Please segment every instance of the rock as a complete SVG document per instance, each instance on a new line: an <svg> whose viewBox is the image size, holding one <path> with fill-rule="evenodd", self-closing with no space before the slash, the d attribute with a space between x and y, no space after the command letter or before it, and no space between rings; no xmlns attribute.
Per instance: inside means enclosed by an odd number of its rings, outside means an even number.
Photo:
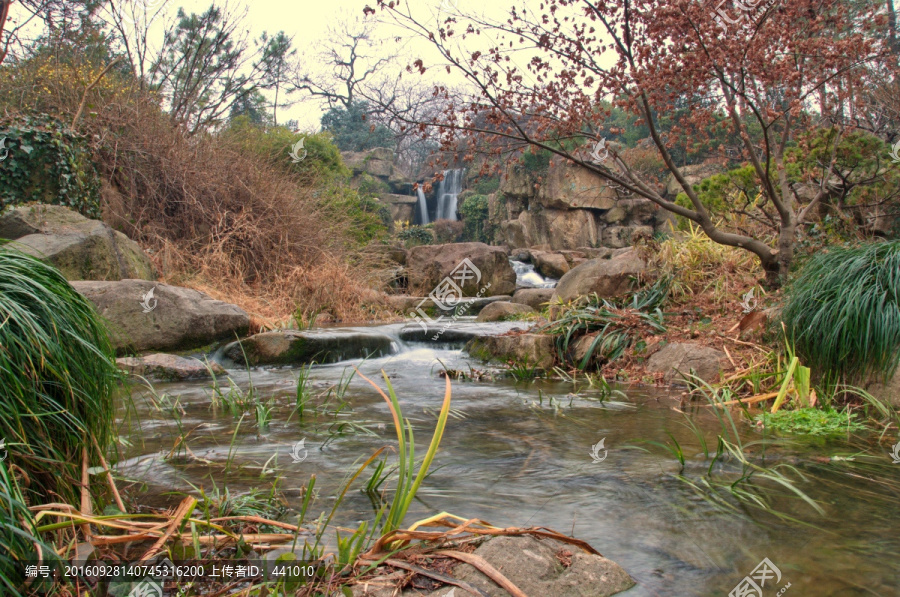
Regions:
<svg viewBox="0 0 900 597"><path fill-rule="evenodd" d="M560 209L542 209L534 211L528 210L521 212L515 220L500 223L500 233L506 243L514 248L518 248L546 244L548 250L574 249L579 246L599 244L598 219L591 210L581 209L564 210Z"/></svg>
<svg viewBox="0 0 900 597"><path fill-rule="evenodd" d="M551 288L523 288L516 291L510 302L527 305L538 311L545 308L547 303L551 300L555 290Z"/></svg>
<svg viewBox="0 0 900 597"><path fill-rule="evenodd" d="M634 240L639 236L652 237L654 230L652 226L611 226L604 229L602 233L602 242L605 246L613 248L621 248L628 247L634 244Z"/></svg>
<svg viewBox="0 0 900 597"><path fill-rule="evenodd" d="M120 232L115 231L103 222L86 218L66 207L53 205L34 205L14 209L0 217L0 237L17 241L18 248L26 253L39 258L56 267L69 280L95 280L116 281L126 279L154 280L156 275L152 264L139 245Z"/></svg>
<svg viewBox="0 0 900 597"><path fill-rule="evenodd" d="M697 184L706 178L724 172L724 167L719 164L699 164L697 165L691 165L680 168L682 174L688 184L692 186ZM680 192L684 192L683 188L678 182L674 175L670 174L667 180L665 195L669 200L674 200Z"/></svg>
<svg viewBox="0 0 900 597"><path fill-rule="evenodd" d="M651 372L658 372L663 373L665 381L669 383L683 381L683 376L693 374L707 382L713 382L718 380L722 364L726 357L725 353L713 348L691 343L671 343L651 355L647 362L647 370Z"/></svg>
<svg viewBox="0 0 900 597"><path fill-rule="evenodd" d="M484 308L475 321L482 322L503 321L520 314L535 313L535 309L527 305L510 302L501 301L492 303Z"/></svg>
<svg viewBox="0 0 900 597"><path fill-rule="evenodd" d="M371 150L360 152L342 152L342 157L345 164L354 174L367 173L373 176L386 178L392 176L394 172L394 154L389 148L375 148Z"/></svg>
<svg viewBox="0 0 900 597"><path fill-rule="evenodd" d="M419 307L430 316L451 315L455 312L455 308L447 312L441 311L429 297L415 297L404 295L391 295L386 297L388 303L393 310L404 315L413 317ZM485 307L494 302L512 300L510 295L498 295L489 297L469 298L465 299L465 305L469 307L465 311L465 315L476 315Z"/></svg>
<svg viewBox="0 0 900 597"><path fill-rule="evenodd" d="M486 361L496 361L504 363L511 361L520 364L525 364L547 370L551 369L556 363L556 349L555 338L550 335L527 333L525 334L498 336L486 335L478 336L467 343L465 350L471 355Z"/></svg>
<svg viewBox="0 0 900 597"><path fill-rule="evenodd" d="M216 300L196 290L141 280L123 280L119 281L74 281L71 285L95 305L100 315L107 320L111 339L118 353L133 352L190 350L246 334L250 324L249 316L237 306ZM152 308L149 313L142 304Z"/></svg>
<svg viewBox="0 0 900 597"><path fill-rule="evenodd" d="M867 391L875 398L896 408L900 409L900 369L894 373L892 378L886 382L882 380L876 380L868 384Z"/></svg>
<svg viewBox="0 0 900 597"><path fill-rule="evenodd" d="M636 584L628 573L616 563L601 556L587 553L576 547L552 540L539 540L530 536L499 536L491 539L477 548L474 553L488 562L526 595L534 597L546 596L561 597L608 597L631 588ZM471 584L492 597L506 597L508 593L470 564L461 564L452 572L455 578ZM567 568L562 565L557 555L564 551L571 559L571 563Z"/></svg>
<svg viewBox="0 0 900 597"><path fill-rule="evenodd" d="M414 223L416 205L418 200L417 197L411 196L388 193L383 193L378 196L379 202L386 204L390 211L391 215L393 221L405 221L411 224Z"/></svg>
<svg viewBox="0 0 900 597"><path fill-rule="evenodd" d="M120 369L131 374L166 381L179 381L211 378L214 375L227 375L225 369L215 361L206 363L194 358L188 358L162 353L157 353L138 357L128 357L118 358L116 362Z"/></svg>
<svg viewBox="0 0 900 597"><path fill-rule="evenodd" d="M536 271L545 277L559 279L571 269L568 261L563 254L538 251L533 251L532 256Z"/></svg>
<svg viewBox="0 0 900 597"><path fill-rule="evenodd" d="M584 335L575 340L574 344L570 344L570 355L575 365L580 367L582 362L588 353L591 346L598 336L598 333L594 333ZM598 351L595 350L593 355L586 365L597 362L596 356Z"/></svg>
<svg viewBox="0 0 900 597"><path fill-rule="evenodd" d="M514 260L519 261L526 263L531 263L532 257L530 251L526 248L520 248L511 251L510 257Z"/></svg>
<svg viewBox="0 0 900 597"><path fill-rule="evenodd" d="M447 278L453 275L454 281L462 290L463 296L504 295L511 295L516 290L516 274L509 262L506 251L502 248L489 246L483 243L472 242L437 245L424 245L411 248L407 255L407 267L409 274L409 287L411 292L424 295L430 294ZM465 273L461 267L466 258L479 270Z"/></svg>
<svg viewBox="0 0 900 597"><path fill-rule="evenodd" d="M262 365L293 365L311 363L332 363L350 359L387 356L393 352L392 338L379 332L356 331L352 332L335 332L327 330L302 331L294 330L281 330L262 333L228 344L223 351L224 355L236 363L253 366Z"/></svg>
<svg viewBox="0 0 900 597"><path fill-rule="evenodd" d="M616 206L606 212L603 216L604 221L609 224L617 224L624 221L627 217L628 213L625 208Z"/></svg>
<svg viewBox="0 0 900 597"><path fill-rule="evenodd" d="M625 294L631 289L632 279L643 273L647 267L645 262L631 249L624 253L609 259L592 259L577 266L564 275L560 280L556 288L556 296L567 302L576 298L596 292L602 298L616 297Z"/></svg>
<svg viewBox="0 0 900 597"><path fill-rule="evenodd" d="M607 259L611 257L613 250L607 247L578 247L576 250L584 253L587 259Z"/></svg>

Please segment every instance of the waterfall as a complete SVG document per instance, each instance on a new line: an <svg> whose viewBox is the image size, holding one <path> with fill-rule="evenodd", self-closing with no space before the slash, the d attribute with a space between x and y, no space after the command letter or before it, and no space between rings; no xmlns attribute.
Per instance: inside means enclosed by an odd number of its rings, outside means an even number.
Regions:
<svg viewBox="0 0 900 597"><path fill-rule="evenodd" d="M453 221L457 221L457 198L462 189L462 183L464 176L465 169L444 170L444 179L439 183L438 192L438 205L436 219L447 219Z"/></svg>
<svg viewBox="0 0 900 597"><path fill-rule="evenodd" d="M509 261L516 274L518 288L554 288L557 284L557 280L544 277L536 271L534 265L510 259Z"/></svg>
<svg viewBox="0 0 900 597"><path fill-rule="evenodd" d="M429 223L428 209L425 195L421 185L417 189L417 194L418 198L416 220L416 225L425 225Z"/></svg>

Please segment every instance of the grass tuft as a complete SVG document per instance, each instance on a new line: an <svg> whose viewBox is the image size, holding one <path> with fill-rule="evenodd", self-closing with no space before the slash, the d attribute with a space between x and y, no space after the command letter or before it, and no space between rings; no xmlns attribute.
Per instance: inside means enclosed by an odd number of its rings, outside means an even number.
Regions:
<svg viewBox="0 0 900 597"><path fill-rule="evenodd" d="M900 241L889 241L854 247L837 248L813 257L786 289L787 302L782 315L788 333L800 356L821 374L825 385L830 386L840 383L865 382L870 375L888 378L894 373L900 360Z"/></svg>

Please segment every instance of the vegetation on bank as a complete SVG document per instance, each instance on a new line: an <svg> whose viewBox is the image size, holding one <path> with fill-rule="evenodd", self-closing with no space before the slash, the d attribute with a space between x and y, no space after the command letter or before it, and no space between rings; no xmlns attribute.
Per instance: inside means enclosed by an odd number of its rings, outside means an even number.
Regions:
<svg viewBox="0 0 900 597"><path fill-rule="evenodd" d="M33 514L25 508L50 498L71 505L93 500L102 505L106 498L102 479L91 484L84 470L101 464L113 451L115 436L113 395L119 376L106 330L89 301L74 290L58 271L32 257L22 254L7 246L0 247L0 403L0 438L4 438L8 459L4 461L0 481L0 552L0 583L15 591L24 580L19 562L37 560L43 543L34 530ZM52 558L55 551L43 549L44 557Z"/></svg>

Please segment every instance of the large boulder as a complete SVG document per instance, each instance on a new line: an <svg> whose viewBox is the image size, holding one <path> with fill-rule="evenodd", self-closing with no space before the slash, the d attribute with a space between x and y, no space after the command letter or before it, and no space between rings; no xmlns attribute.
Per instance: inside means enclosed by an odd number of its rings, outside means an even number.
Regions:
<svg viewBox="0 0 900 597"><path fill-rule="evenodd" d="M72 286L93 303L102 317L106 320L111 339L118 353L156 351L180 351L202 347L247 334L250 324L249 315L237 306L217 300L195 290L141 280L117 281L74 281Z"/></svg>
<svg viewBox="0 0 900 597"><path fill-rule="evenodd" d="M54 266L69 280L99 280L114 281L126 279L154 280L156 276L152 264L139 245L120 232L115 231L103 222L89 219L63 206L47 205L36 205L16 208L0 216L0 237L16 241L17 248Z"/></svg>
<svg viewBox="0 0 900 597"><path fill-rule="evenodd" d="M652 226L609 226L603 230L601 237L603 245L615 249L628 247L633 245L635 240L639 237L649 238L652 237L654 230Z"/></svg>
<svg viewBox="0 0 900 597"><path fill-rule="evenodd" d="M486 306L479 314L476 321L481 322L490 322L507 320L523 314L532 314L536 311L530 306L511 302L499 301Z"/></svg>
<svg viewBox="0 0 900 597"><path fill-rule="evenodd" d="M162 353L157 353L136 357L123 357L116 360L117 366L122 370L133 375L165 381L178 381L204 379L227 374L226 370L216 362L204 362L197 359Z"/></svg>
<svg viewBox="0 0 900 597"><path fill-rule="evenodd" d="M563 254L555 252L532 251L531 254L536 271L545 277L559 279L571 269L569 262Z"/></svg>
<svg viewBox="0 0 900 597"><path fill-rule="evenodd" d="M606 184L605 180L591 171L579 166L558 160L553 160L545 173L541 173L541 182L535 190L536 174L527 171L519 164L511 164L501 182L501 192L506 196L535 198L541 206L551 209L567 210L584 208L605 210L611 208L616 204L617 193Z"/></svg>
<svg viewBox="0 0 900 597"><path fill-rule="evenodd" d="M310 363L331 363L349 359L357 359L390 355L393 348L393 339L389 336L375 331L341 332L333 332L326 330L305 331L293 330L282 330L257 334L245 339L231 343L224 348L223 354L234 362L251 366L264 365L294 365Z"/></svg>
<svg viewBox="0 0 900 597"><path fill-rule="evenodd" d="M525 210L518 213L515 219L506 220L499 223L501 241L514 249L544 244L553 250L574 249L581 246L593 246L600 243L600 228L598 228L598 216L590 209L546 209Z"/></svg>
<svg viewBox="0 0 900 597"><path fill-rule="evenodd" d="M463 296L510 295L516 290L516 274L509 262L507 252L502 248L489 246L483 243L474 242L439 245L427 245L415 247L409 250L407 257L407 265L410 292L414 294L429 295L449 278L462 290ZM464 266L464 260L468 260L477 270Z"/></svg>
<svg viewBox="0 0 900 597"><path fill-rule="evenodd" d="M405 221L410 223L414 223L416 205L418 198L414 196L387 193L383 193L378 196L379 202L384 204L389 208L391 215L393 221Z"/></svg>
<svg viewBox="0 0 900 597"><path fill-rule="evenodd" d="M551 369L556 363L556 347L555 338L549 335L529 333L510 335L484 335L474 338L467 343L465 349L470 355L485 361L494 361L504 363L513 362L519 364L525 364L546 370Z"/></svg>
<svg viewBox="0 0 900 597"><path fill-rule="evenodd" d="M601 298L616 297L627 293L632 287L632 280L642 274L646 269L647 265L632 249L608 259L593 259L585 262L573 268L561 278L556 288L556 295L566 302L592 293L597 293Z"/></svg>
<svg viewBox="0 0 900 597"><path fill-rule="evenodd" d="M553 288L523 288L516 291L510 302L527 305L538 311L544 309L546 305L552 298L555 291Z"/></svg>
<svg viewBox="0 0 900 597"><path fill-rule="evenodd" d="M691 343L670 343L650 356L647 362L647 371L663 374L664 381L669 383L682 381L685 376L694 375L707 382L713 382L718 380L721 369L727 355L723 352L713 348Z"/></svg>

